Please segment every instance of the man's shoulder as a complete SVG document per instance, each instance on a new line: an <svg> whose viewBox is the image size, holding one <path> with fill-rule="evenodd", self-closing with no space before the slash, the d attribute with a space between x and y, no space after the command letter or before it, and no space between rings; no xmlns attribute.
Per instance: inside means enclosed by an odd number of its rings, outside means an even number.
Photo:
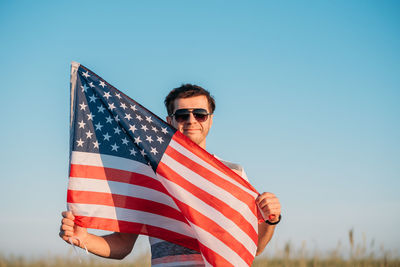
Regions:
<svg viewBox="0 0 400 267"><path fill-rule="evenodd" d="M219 159L222 163L231 169L234 170L241 172L243 172L243 168L240 164L220 159Z"/></svg>
<svg viewBox="0 0 400 267"><path fill-rule="evenodd" d="M215 157L225 165L229 168L237 173L243 178L247 181L248 181L248 178L245 172L243 167L239 164L224 160L214 155L214 157Z"/></svg>

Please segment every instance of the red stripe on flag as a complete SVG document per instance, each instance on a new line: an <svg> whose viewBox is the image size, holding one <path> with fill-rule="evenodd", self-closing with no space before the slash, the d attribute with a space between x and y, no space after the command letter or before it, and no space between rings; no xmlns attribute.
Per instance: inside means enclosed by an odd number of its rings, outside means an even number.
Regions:
<svg viewBox="0 0 400 267"><path fill-rule="evenodd" d="M165 240L169 242L172 242L182 246L184 246L197 251L200 251L198 242L196 239L162 228L154 226L137 223L104 218L94 217L79 216L75 216L75 224L76 224L82 227L105 230L109 231L125 233L142 234Z"/></svg>
<svg viewBox="0 0 400 267"><path fill-rule="evenodd" d="M228 192L234 196L238 199L245 203L250 203L254 204L255 198L247 192L243 190L238 186L226 180L215 174L215 173L193 161L176 150L170 146L169 146L165 152L167 154L177 161L181 164L200 175L205 179L206 179L222 189ZM249 206L250 209L254 208L254 205ZM256 211L252 212L256 215Z"/></svg>
<svg viewBox="0 0 400 267"><path fill-rule="evenodd" d="M255 188L251 184L229 168L222 163L212 155L205 150L200 147L196 145L187 137L178 131L177 131L172 138L172 139L204 161L233 179L237 182L248 188L254 192L258 195L259 194Z"/></svg>
<svg viewBox="0 0 400 267"><path fill-rule="evenodd" d="M157 168L157 173L169 180L177 184L183 188L187 191L190 192L207 204L215 208L226 217L230 219L233 222L246 233L247 233L252 240L257 244L258 236L255 230L240 213L228 204L212 195L206 191L196 186L188 181L161 161Z"/></svg>
<svg viewBox="0 0 400 267"><path fill-rule="evenodd" d="M208 247L200 243L199 243L201 254L206 258L207 262L212 263L213 263L213 266L222 266L226 267L231 266L233 267L234 265L226 259L214 251L213 251Z"/></svg>
<svg viewBox="0 0 400 267"><path fill-rule="evenodd" d="M162 184L157 180L153 178L140 174L123 170L116 169L103 167L91 166L83 165L71 164L70 173L70 177L87 178L112 181L132 184L133 185L137 185L153 189L159 191L163 193L168 194L168 193Z"/></svg>
<svg viewBox="0 0 400 267"><path fill-rule="evenodd" d="M98 192L84 191L68 190L67 195L67 202L70 203L93 204L100 205L136 210L152 213L178 220L187 224L187 222L181 213L177 210L167 205L152 201L144 199L114 194Z"/></svg>
<svg viewBox="0 0 400 267"><path fill-rule="evenodd" d="M232 236L230 232L220 226L213 220L209 218L187 204L176 199L175 201L179 207L186 216L187 219L194 224L200 227L214 236L238 254L244 261L250 265L255 257L246 249L246 247ZM257 239L254 241L257 245Z"/></svg>

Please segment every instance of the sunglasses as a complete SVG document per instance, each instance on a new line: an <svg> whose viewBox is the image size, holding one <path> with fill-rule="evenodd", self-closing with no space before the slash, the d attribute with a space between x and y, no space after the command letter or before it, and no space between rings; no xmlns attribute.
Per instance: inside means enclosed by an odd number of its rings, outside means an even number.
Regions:
<svg viewBox="0 0 400 267"><path fill-rule="evenodd" d="M171 117L175 117L175 119L179 124L188 120L190 116L190 113L192 113L195 119L199 122L205 122L208 118L209 115L211 115L211 113L208 113L207 110L203 109L177 109L174 114L171 115Z"/></svg>

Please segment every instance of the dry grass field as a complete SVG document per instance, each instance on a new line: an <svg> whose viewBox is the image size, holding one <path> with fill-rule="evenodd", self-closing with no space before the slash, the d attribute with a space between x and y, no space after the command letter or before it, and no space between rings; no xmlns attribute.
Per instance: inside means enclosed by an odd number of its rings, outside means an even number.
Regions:
<svg viewBox="0 0 400 267"><path fill-rule="evenodd" d="M313 258L267 258L261 259L257 258L252 265L254 267L292 267L329 267L327 266L344 267L400 267L400 259L377 259L371 258L355 259L326 258L322 259L315 257ZM133 262L125 261L101 261L94 259L84 260L81 262L64 258L51 257L44 259L28 259L21 257L0 257L0 267L51 267L55 266L60 267L70 267L74 266L79 267L131 267L150 266L149 258L147 255Z"/></svg>
<svg viewBox="0 0 400 267"><path fill-rule="evenodd" d="M376 248L373 240L367 245L365 236L361 242L356 243L353 238L354 234L352 229L348 232L349 244L348 248L345 252L339 243L336 249L328 253L322 254L316 252L312 253L306 250L305 241L301 249L295 250L288 241L281 250L277 250L274 255L270 255L266 257L257 257L253 263L252 267L329 267L400 267L400 258L398 254L384 249L383 246ZM37 259L14 256L5 256L0 254L0 267L76 267L133 267L150 266L150 255L144 255L134 260L125 260L121 261L101 259L93 256L81 256L82 260L80 261L77 254L71 254L72 257L58 257L52 256Z"/></svg>
<svg viewBox="0 0 400 267"><path fill-rule="evenodd" d="M315 258L281 259L277 258L265 259L256 259L252 266L255 267L292 267L290 266L299 267L329 267L327 266L344 267L400 267L400 259L355 259L351 260L337 259L320 259L316 257ZM81 262L62 258L53 258L29 260L23 258L7 257L9 258L2 257L0 260L0 267L51 267L55 266L60 267L70 267L74 266L79 267L130 267L151 266L148 257L131 262L127 261L107 261L107 262L95 260L85 260Z"/></svg>

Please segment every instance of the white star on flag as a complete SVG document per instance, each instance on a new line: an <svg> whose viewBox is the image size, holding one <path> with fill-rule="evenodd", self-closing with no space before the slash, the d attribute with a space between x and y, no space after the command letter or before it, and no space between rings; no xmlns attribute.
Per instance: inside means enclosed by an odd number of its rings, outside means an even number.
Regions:
<svg viewBox="0 0 400 267"><path fill-rule="evenodd" d="M135 138L134 137L134 142L138 145L142 142L140 138L140 136L139 136Z"/></svg>
<svg viewBox="0 0 400 267"><path fill-rule="evenodd" d="M105 108L103 106L99 106L98 109L99 114L100 113L104 113Z"/></svg>
<svg viewBox="0 0 400 267"><path fill-rule="evenodd" d="M120 134L121 131L119 127L115 127L117 128L114 128L114 133L116 134Z"/></svg>
<svg viewBox="0 0 400 267"><path fill-rule="evenodd" d="M131 115L129 113L125 113L125 117L123 118L126 118L129 122L132 118Z"/></svg>
<svg viewBox="0 0 400 267"><path fill-rule="evenodd" d="M130 149L132 150L128 150L130 151L130 155L131 155L135 156L137 152L136 152L134 148Z"/></svg>
<svg viewBox="0 0 400 267"><path fill-rule="evenodd" d="M153 122L150 116L146 116L146 121L150 123Z"/></svg>
<svg viewBox="0 0 400 267"><path fill-rule="evenodd" d="M95 116L97 115L92 115L94 114L90 113L85 115L89 116L88 117L88 121L92 121L94 117Z"/></svg>
<svg viewBox="0 0 400 267"><path fill-rule="evenodd" d="M108 116L106 119L106 123L110 123L111 124L113 120L111 116Z"/></svg>
<svg viewBox="0 0 400 267"><path fill-rule="evenodd" d="M84 123L83 119L82 121L77 124L79 124L79 128L84 128L86 124L87 123Z"/></svg>
<svg viewBox="0 0 400 267"><path fill-rule="evenodd" d="M86 72L82 72L82 75L87 78L91 77L90 76L87 70Z"/></svg>
<svg viewBox="0 0 400 267"><path fill-rule="evenodd" d="M109 108L112 112L114 108L115 110L115 106L114 103L110 103L109 106Z"/></svg>
<svg viewBox="0 0 400 267"><path fill-rule="evenodd" d="M96 130L102 131L101 130L101 128L104 126L100 124L102 123L98 122L99 123L95 124Z"/></svg>
<svg viewBox="0 0 400 267"><path fill-rule="evenodd" d="M93 95L88 98L90 98L90 102L95 102L97 98L93 93Z"/></svg>
<svg viewBox="0 0 400 267"><path fill-rule="evenodd" d="M133 132L131 133L133 133L137 130L135 126L136 125L130 125L129 130Z"/></svg>
<svg viewBox="0 0 400 267"><path fill-rule="evenodd" d="M79 110L85 110L87 106L84 102L81 104L80 105L81 109Z"/></svg>
<svg viewBox="0 0 400 267"><path fill-rule="evenodd" d="M159 152L156 150L156 148L151 147L151 151L149 151L155 155Z"/></svg>
<svg viewBox="0 0 400 267"><path fill-rule="evenodd" d="M92 119L96 116L91 113L89 113L88 115L87 113L88 119L86 120L94 120Z"/></svg>
<svg viewBox="0 0 400 267"><path fill-rule="evenodd" d="M125 136L122 140L121 138L122 144L127 145L128 143L128 141Z"/></svg>
<svg viewBox="0 0 400 267"><path fill-rule="evenodd" d="M109 92L105 92L104 95L105 98L107 98L107 101L111 96Z"/></svg>
<svg viewBox="0 0 400 267"><path fill-rule="evenodd" d="M77 141L77 146L83 147L83 145L84 141L80 139L78 140Z"/></svg>
<svg viewBox="0 0 400 267"><path fill-rule="evenodd" d="M97 148L98 150L100 143L97 142L99 141L95 141L94 143L93 141L94 148Z"/></svg>
<svg viewBox="0 0 400 267"><path fill-rule="evenodd" d="M146 141L150 142L149 143L153 142L152 137L151 136L147 136L146 134Z"/></svg>
<svg viewBox="0 0 400 267"><path fill-rule="evenodd" d="M82 91L83 92L87 92L87 89L90 88L86 86L86 85L85 83L82 87L81 85Z"/></svg>
<svg viewBox="0 0 400 267"><path fill-rule="evenodd" d="M145 133L148 129L147 126L142 124L141 127L141 129L145 131Z"/></svg>
<svg viewBox="0 0 400 267"><path fill-rule="evenodd" d="M119 145L118 147L116 143L113 145L111 145L113 151L117 151L119 147Z"/></svg>
<svg viewBox="0 0 400 267"><path fill-rule="evenodd" d="M107 133L104 135L103 134L104 140L110 141L109 140L111 136Z"/></svg>
<svg viewBox="0 0 400 267"><path fill-rule="evenodd" d="M90 130L87 132L86 133L87 139L91 138L93 134Z"/></svg>

